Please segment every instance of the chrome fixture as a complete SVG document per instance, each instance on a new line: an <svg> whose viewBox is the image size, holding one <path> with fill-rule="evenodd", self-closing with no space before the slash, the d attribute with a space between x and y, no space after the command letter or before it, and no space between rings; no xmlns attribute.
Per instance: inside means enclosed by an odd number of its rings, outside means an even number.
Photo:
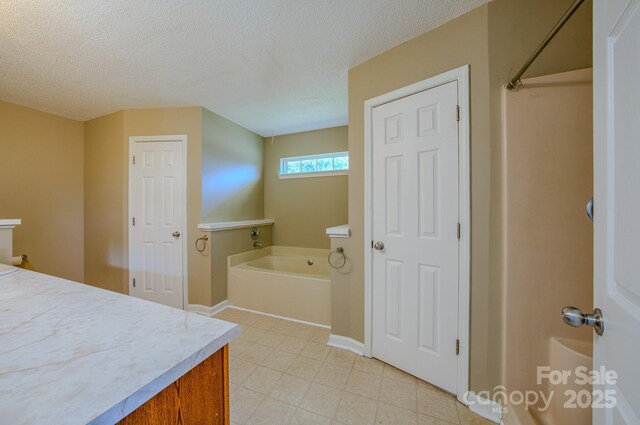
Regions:
<svg viewBox="0 0 640 425"><path fill-rule="evenodd" d="M347 259L342 246L338 246L335 251L331 251L328 257L328 262L331 267L337 270L345 266ZM339 260L334 261L334 256L337 255Z"/></svg>
<svg viewBox="0 0 640 425"><path fill-rule="evenodd" d="M601 309L595 308L592 314L585 314L578 308L571 306L567 306L562 309L563 322L573 327L580 327L585 325L593 327L597 335L602 336L604 332L604 320Z"/></svg>
<svg viewBox="0 0 640 425"><path fill-rule="evenodd" d="M251 234L251 239L255 241L256 240L259 238L260 234L260 228L258 227L254 227L251 229L250 236Z"/></svg>
<svg viewBox="0 0 640 425"><path fill-rule="evenodd" d="M586 206L586 213L589 219L593 222L594 214L594 200L592 196L588 202Z"/></svg>
<svg viewBox="0 0 640 425"><path fill-rule="evenodd" d="M263 243L259 241L254 241L253 243L253 247L256 248L263 248Z"/></svg>
<svg viewBox="0 0 640 425"><path fill-rule="evenodd" d="M181 236L181 233L178 231L174 231L172 234L173 237L177 238Z"/></svg>
<svg viewBox="0 0 640 425"><path fill-rule="evenodd" d="M311 266L314 264L313 260L309 259L308 258L307 263L310 267Z"/></svg>
<svg viewBox="0 0 640 425"><path fill-rule="evenodd" d="M195 244L196 250L201 253L205 251L207 244L208 239L208 235L205 235L201 237L197 239L196 238ZM200 249L200 245L202 246ZM202 242L202 244L199 243Z"/></svg>
<svg viewBox="0 0 640 425"><path fill-rule="evenodd" d="M379 250L383 250L384 248L384 243L380 241L377 241L373 246L374 249Z"/></svg>

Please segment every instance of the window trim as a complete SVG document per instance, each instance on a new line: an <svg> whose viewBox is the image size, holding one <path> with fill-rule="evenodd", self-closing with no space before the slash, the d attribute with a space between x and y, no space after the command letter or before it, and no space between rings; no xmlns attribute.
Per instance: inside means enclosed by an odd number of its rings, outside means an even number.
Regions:
<svg viewBox="0 0 640 425"><path fill-rule="evenodd" d="M278 175L280 179L308 178L313 177L323 177L348 175L349 171L349 168L340 170L332 170L297 173L283 173L285 163L289 161L296 161L308 159L334 158L342 156L346 156L349 158L349 151L341 151L339 152L333 152L301 156L287 157L280 158L279 173Z"/></svg>
<svg viewBox="0 0 640 425"><path fill-rule="evenodd" d="M340 176L344 175L348 175L348 170L342 170L338 171L325 171L305 173L297 173L283 174L279 174L279 179L293 179L300 178L321 177Z"/></svg>

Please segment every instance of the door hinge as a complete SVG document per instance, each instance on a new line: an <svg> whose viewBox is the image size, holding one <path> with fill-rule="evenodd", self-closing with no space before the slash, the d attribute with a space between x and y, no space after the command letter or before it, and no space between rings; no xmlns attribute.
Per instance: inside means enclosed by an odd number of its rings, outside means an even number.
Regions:
<svg viewBox="0 0 640 425"><path fill-rule="evenodd" d="M135 289L136 285L136 280L137 279L133 278L133 286Z"/></svg>
<svg viewBox="0 0 640 425"><path fill-rule="evenodd" d="M456 339L456 355L459 355L460 342L459 339Z"/></svg>
<svg viewBox="0 0 640 425"><path fill-rule="evenodd" d="M132 158L132 162L134 166L136 162L135 158L135 154Z"/></svg>
<svg viewBox="0 0 640 425"><path fill-rule="evenodd" d="M136 224L136 220L134 216L132 219L132 225L135 226Z"/></svg>
<svg viewBox="0 0 640 425"><path fill-rule="evenodd" d="M459 105L456 105L456 119L459 123L460 119L460 109Z"/></svg>
<svg viewBox="0 0 640 425"><path fill-rule="evenodd" d="M461 237L461 224L459 223L457 223L457 239L459 240Z"/></svg>

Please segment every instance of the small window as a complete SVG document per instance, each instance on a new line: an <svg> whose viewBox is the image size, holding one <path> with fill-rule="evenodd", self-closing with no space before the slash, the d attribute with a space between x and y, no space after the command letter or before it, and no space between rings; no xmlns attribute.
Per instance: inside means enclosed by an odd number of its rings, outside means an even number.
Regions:
<svg viewBox="0 0 640 425"><path fill-rule="evenodd" d="M349 156L348 152L331 153L296 157L281 158L280 163L280 178L291 178L340 175L347 174L349 167Z"/></svg>

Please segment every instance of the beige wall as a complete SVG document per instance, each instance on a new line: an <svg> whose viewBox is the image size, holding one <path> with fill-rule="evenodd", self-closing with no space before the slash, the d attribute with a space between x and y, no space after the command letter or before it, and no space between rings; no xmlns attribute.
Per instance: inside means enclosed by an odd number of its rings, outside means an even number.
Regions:
<svg viewBox="0 0 640 425"><path fill-rule="evenodd" d="M325 233L325 228L348 223L348 176L332 176L292 179L279 179L280 158L287 157L346 151L348 150L348 126L320 130L298 133L275 137L272 144L272 137L264 138L265 148L265 217L275 219L273 233L274 245L316 248L329 248L331 242Z"/></svg>
<svg viewBox="0 0 640 425"><path fill-rule="evenodd" d="M128 157L130 136L166 135L187 135L187 228L185 232L187 236L189 298L190 302L205 303L210 299L209 271L211 266L207 257L192 255L195 239L201 235L197 228L201 218L201 180L200 169L201 147L201 107L187 108L129 110L85 122L87 134L85 145L88 152L85 169L92 170L84 190L90 200L101 199L101 209L91 206L85 210L85 218L89 224L86 235L91 244L86 246L87 272L87 283L104 288L126 293L128 286L128 228L127 224L128 210ZM100 238L108 231L111 236L105 239ZM124 268L125 272L120 274L114 269Z"/></svg>
<svg viewBox="0 0 640 425"><path fill-rule="evenodd" d="M504 316L509 318L505 323L505 384L510 391L539 390L536 386L536 366L549 365L549 337L577 339L591 342L592 330L588 328L575 329L565 325L560 318L559 312L565 305L574 305L587 312L593 307L593 226L585 214L585 204L593 194L592 95L591 69L528 79L518 92L507 92L505 105L506 123L506 148L505 152L506 178L504 198L506 235L505 242L505 295Z"/></svg>
<svg viewBox="0 0 640 425"><path fill-rule="evenodd" d="M0 101L0 205L0 218L21 218L23 223L14 230L14 254L27 254L30 259L25 268L81 282L84 276L83 227L83 123L9 103Z"/></svg>
<svg viewBox="0 0 640 425"><path fill-rule="evenodd" d="M262 137L208 110L202 108L202 222L232 221L264 218L264 198L263 163L264 149ZM209 298L189 302L193 304L215 305L227 299L227 256L254 249L253 242L249 236L250 229L246 228L208 233L210 238L207 250L198 256L209 256ZM261 240L266 247L271 244L271 227L267 226L262 228Z"/></svg>
<svg viewBox="0 0 640 425"><path fill-rule="evenodd" d="M202 112L202 218L206 222L260 219L264 217L264 197L263 164L264 149L262 137L204 108Z"/></svg>
<svg viewBox="0 0 640 425"><path fill-rule="evenodd" d="M363 259L364 251L363 228L364 183L363 176L363 104L365 100L466 64L470 64L471 112L471 179L472 199L470 389L475 390L489 389L503 382L503 311L502 306L504 278L502 199L503 171L500 97L503 84L521 65L569 5L551 0L496 0L390 50L349 71L349 146L351 165L349 184L349 221L354 237L342 243L352 262L352 271L332 288L332 332L364 341L364 316ZM590 36L591 4L587 1L538 60L530 72L555 72L586 67L591 64Z"/></svg>
<svg viewBox="0 0 640 425"><path fill-rule="evenodd" d="M339 269L331 268L331 333L337 335L345 335L344 330L354 319L348 303L352 301L351 299L345 300L344 297L351 295L344 289L349 289L355 286L353 280L354 260L352 253L360 248L353 243L353 238L330 238L331 250L334 251L339 247L343 248L346 259L345 265Z"/></svg>
<svg viewBox="0 0 640 425"><path fill-rule="evenodd" d="M333 306L332 311L341 310L340 322L332 321L332 332L364 341L364 305L363 266L364 244L363 235L364 177L363 173L364 155L363 145L364 131L363 105L365 100L450 70L466 64L470 65L471 107L472 215L471 322L471 388L482 388L488 381L484 372L486 368L486 356L489 351L487 339L479 336L480 330L492 328L493 324L489 323L486 310L489 288L489 213L491 164L490 159L489 102L489 76L487 26L487 6L485 5L436 29L409 41L349 71L349 146L351 166L349 185L349 221L354 235L345 249L354 264L348 284L333 288L332 302L340 301L343 307Z"/></svg>
<svg viewBox="0 0 640 425"><path fill-rule="evenodd" d="M122 204L126 195L127 184L122 163L128 151L123 142L124 132L123 112L118 112L86 122L84 126L85 136L85 159L84 164L85 186L84 200L85 270L84 282L96 286L113 291L126 293L128 291L125 249L127 234L125 223L127 215L123 215Z"/></svg>
<svg viewBox="0 0 640 425"><path fill-rule="evenodd" d="M211 306L215 305L227 299L227 257L231 255L254 250L253 241L250 236L251 228L242 228L212 232L210 234L211 265L212 273L211 277L212 297ZM260 236L258 240L263 243L264 248L272 245L272 226L260 226Z"/></svg>

